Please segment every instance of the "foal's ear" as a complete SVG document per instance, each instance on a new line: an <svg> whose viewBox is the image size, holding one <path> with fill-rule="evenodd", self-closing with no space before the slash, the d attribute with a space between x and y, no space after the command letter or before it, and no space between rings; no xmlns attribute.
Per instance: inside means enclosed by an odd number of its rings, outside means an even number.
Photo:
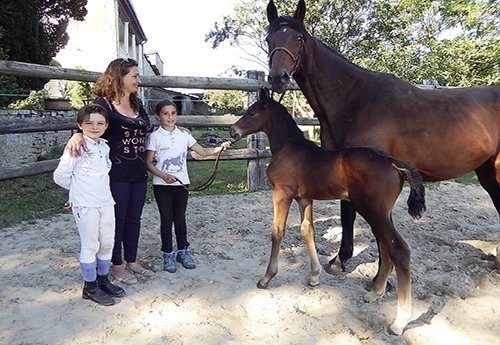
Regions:
<svg viewBox="0 0 500 345"><path fill-rule="evenodd" d="M269 98L269 90L266 88L261 88L259 92L259 101L263 104L265 105L267 102Z"/></svg>
<svg viewBox="0 0 500 345"><path fill-rule="evenodd" d="M306 7L305 2L304 0L300 0L297 6L296 10L294 14L294 19L301 23L303 23L304 17L305 19Z"/></svg>
<svg viewBox="0 0 500 345"><path fill-rule="evenodd" d="M267 7L267 17L270 24L274 19L276 19L278 16L277 9L273 1L274 0L270 0Z"/></svg>

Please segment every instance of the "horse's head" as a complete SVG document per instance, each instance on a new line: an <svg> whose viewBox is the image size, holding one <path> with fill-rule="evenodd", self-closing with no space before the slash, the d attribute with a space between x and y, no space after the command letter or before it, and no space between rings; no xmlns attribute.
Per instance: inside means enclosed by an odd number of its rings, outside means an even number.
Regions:
<svg viewBox="0 0 500 345"><path fill-rule="evenodd" d="M272 112L271 105L274 101L269 97L269 92L266 88L259 91L259 97L258 101L251 105L242 117L230 127L230 134L233 139L238 140L250 134L256 133L263 130L265 132L269 125L269 121L270 117L269 112Z"/></svg>
<svg viewBox="0 0 500 345"><path fill-rule="evenodd" d="M278 17L277 9L273 1L274 0L270 0L267 9L267 17L270 24L266 40L268 45L269 72L268 80L271 85L273 90L280 93L286 90L288 84L293 74L299 70L301 66L301 61L305 54L305 44L304 37L305 31L303 24L306 9L304 0L300 0L298 4L293 18L288 16L284 17Z"/></svg>

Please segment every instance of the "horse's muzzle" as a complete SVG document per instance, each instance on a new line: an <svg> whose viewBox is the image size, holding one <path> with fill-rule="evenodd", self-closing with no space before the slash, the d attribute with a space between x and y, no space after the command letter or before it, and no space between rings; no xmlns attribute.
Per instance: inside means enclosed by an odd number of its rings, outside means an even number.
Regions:
<svg viewBox="0 0 500 345"><path fill-rule="evenodd" d="M230 132L231 137L236 140L236 141L241 139L242 138L240 134L235 128L236 127L232 126L230 128L229 134Z"/></svg>
<svg viewBox="0 0 500 345"><path fill-rule="evenodd" d="M288 73L285 69L281 68L279 69L271 69L269 72L268 81L271 85L273 91L276 92L280 93L284 92L287 88L288 84L290 81L290 77Z"/></svg>

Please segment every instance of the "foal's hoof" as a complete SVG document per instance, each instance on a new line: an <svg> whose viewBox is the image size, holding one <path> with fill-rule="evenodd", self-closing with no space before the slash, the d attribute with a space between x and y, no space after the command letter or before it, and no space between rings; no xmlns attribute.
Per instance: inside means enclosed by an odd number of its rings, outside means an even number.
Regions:
<svg viewBox="0 0 500 345"><path fill-rule="evenodd" d="M319 285L320 281L319 280L319 276L315 276L317 277L310 277L308 283L309 286L314 287L318 285Z"/></svg>
<svg viewBox="0 0 500 345"><path fill-rule="evenodd" d="M383 294L378 294L373 291L370 291L364 295L364 301L369 303L374 301L383 296Z"/></svg>
<svg viewBox="0 0 500 345"><path fill-rule="evenodd" d="M268 283L263 283L262 280L257 283L257 287L260 289L266 289L268 287Z"/></svg>

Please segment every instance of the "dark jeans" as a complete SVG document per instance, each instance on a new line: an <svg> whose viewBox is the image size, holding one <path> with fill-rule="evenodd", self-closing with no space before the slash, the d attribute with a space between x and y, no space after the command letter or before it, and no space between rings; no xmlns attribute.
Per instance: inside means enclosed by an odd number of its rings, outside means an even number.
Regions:
<svg viewBox="0 0 500 345"><path fill-rule="evenodd" d="M155 199L159 210L161 222L160 231L162 244L161 251L169 253L173 251L172 224L174 224L177 245L177 249L187 249L189 245L187 238L186 211L188 199L188 191L181 186L174 186L154 185L153 188Z"/></svg>
<svg viewBox="0 0 500 345"><path fill-rule="evenodd" d="M145 198L147 187L147 179L137 182L111 182L110 185L112 194L115 201L115 215L116 221L115 236L115 240L112 257L112 263L115 265L122 265L123 259L127 262L136 262L140 230L140 224L143 207L145 202ZM122 244L124 256L122 260Z"/></svg>

